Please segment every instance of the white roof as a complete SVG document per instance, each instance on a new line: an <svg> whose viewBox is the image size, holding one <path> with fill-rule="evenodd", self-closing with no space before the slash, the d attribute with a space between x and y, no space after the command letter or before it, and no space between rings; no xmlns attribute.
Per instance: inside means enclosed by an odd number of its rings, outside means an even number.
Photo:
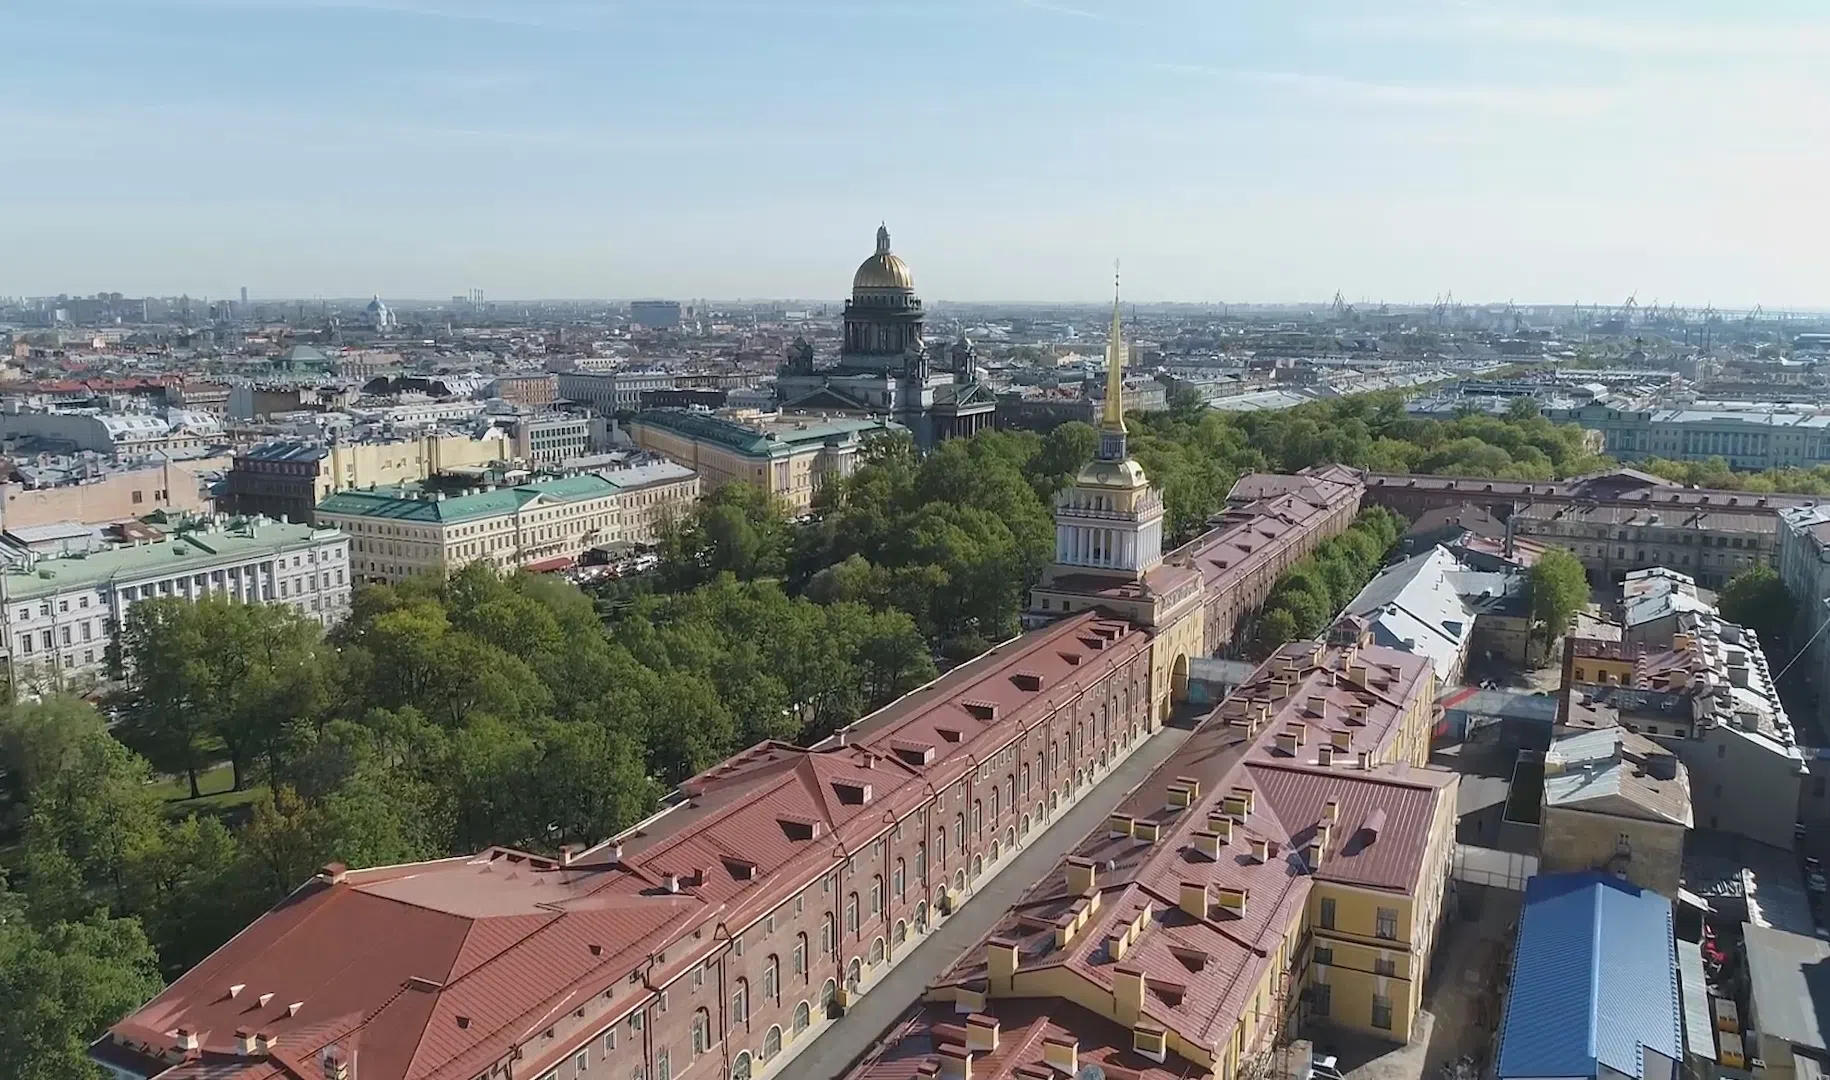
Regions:
<svg viewBox="0 0 1830 1080"><path fill-rule="evenodd" d="M1346 606L1345 613L1364 621L1373 632L1376 643L1430 658L1439 679L1450 679L1472 634L1474 617L1457 591L1450 575L1465 569L1449 551L1440 545L1382 571Z"/></svg>

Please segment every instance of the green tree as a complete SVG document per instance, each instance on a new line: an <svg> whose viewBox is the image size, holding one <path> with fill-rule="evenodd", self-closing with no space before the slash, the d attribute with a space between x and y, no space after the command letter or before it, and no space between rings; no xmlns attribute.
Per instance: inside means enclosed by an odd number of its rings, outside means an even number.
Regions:
<svg viewBox="0 0 1830 1080"><path fill-rule="evenodd" d="M1589 602L1591 593L1585 570L1574 555L1562 549L1552 548L1543 553L1531 571L1531 610L1534 621L1541 628L1547 645L1567 630L1576 614Z"/></svg>
<svg viewBox="0 0 1830 1080"><path fill-rule="evenodd" d="M138 602L130 607L119 645L132 688L118 698L122 736L162 772L185 775L192 799L200 797L198 775L211 759L214 718L205 705L192 699L206 677L207 655L212 647L202 622L189 616L189 602L178 598L162 597Z"/></svg>
<svg viewBox="0 0 1830 1080"><path fill-rule="evenodd" d="M114 1020L138 1006L162 988L153 951L136 920L97 915L83 920L52 922L41 929L28 919L18 898L0 894L0 1049L0 1080L74 1080L85 1077L101 1079L105 1073L87 1058L88 1045Z"/></svg>
<svg viewBox="0 0 1830 1080"><path fill-rule="evenodd" d="M1718 609L1724 619L1754 630L1767 649L1784 649L1789 641L1797 606L1773 567L1762 564L1750 567L1736 574L1718 594Z"/></svg>

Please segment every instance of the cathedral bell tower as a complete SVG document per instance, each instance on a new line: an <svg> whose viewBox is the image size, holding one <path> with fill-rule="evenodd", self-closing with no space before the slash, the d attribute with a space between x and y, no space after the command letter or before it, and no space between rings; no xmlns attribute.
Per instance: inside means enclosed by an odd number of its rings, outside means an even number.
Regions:
<svg viewBox="0 0 1830 1080"><path fill-rule="evenodd" d="M1056 499L1057 552L1050 576L1080 573L1139 581L1161 562L1164 510L1160 493L1151 487L1141 466L1129 456L1123 409L1123 370L1125 347L1115 280L1115 300L1109 337L1107 383L1096 457L1082 469L1071 486Z"/></svg>

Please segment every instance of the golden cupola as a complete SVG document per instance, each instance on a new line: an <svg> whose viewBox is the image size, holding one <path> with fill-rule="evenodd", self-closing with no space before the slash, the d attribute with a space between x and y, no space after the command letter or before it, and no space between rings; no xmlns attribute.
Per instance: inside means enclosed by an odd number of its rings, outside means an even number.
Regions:
<svg viewBox="0 0 1830 1080"><path fill-rule="evenodd" d="M881 290L888 289L910 291L914 289L912 273L907 264L890 250L890 238L886 226L880 226L877 235L876 251L860 265L854 277L853 290Z"/></svg>

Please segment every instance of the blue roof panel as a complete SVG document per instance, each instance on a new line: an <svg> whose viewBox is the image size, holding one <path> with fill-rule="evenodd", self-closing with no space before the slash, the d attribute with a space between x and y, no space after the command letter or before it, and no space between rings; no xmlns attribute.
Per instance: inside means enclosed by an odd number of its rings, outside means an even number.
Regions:
<svg viewBox="0 0 1830 1080"><path fill-rule="evenodd" d="M1600 872L1539 875L1528 881L1496 1074L1500 1079L1597 1077L1601 1065L1631 1077L1643 1077L1643 1049L1648 1048L1675 1060L1682 1059L1681 1020L1670 900Z"/></svg>

